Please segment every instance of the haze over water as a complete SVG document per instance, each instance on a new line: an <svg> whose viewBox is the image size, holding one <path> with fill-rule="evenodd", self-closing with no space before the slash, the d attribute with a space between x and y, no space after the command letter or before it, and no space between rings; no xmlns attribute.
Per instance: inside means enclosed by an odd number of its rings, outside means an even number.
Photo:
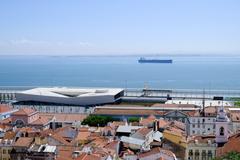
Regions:
<svg viewBox="0 0 240 160"><path fill-rule="evenodd" d="M150 88L159 88L190 89L240 89L240 56L183 56L153 57L156 58L169 58L173 59L173 64L139 64L138 62L139 56L119 57L102 57L62 56L0 56L0 86L65 86L88 87L100 87L143 88L145 84Z"/></svg>

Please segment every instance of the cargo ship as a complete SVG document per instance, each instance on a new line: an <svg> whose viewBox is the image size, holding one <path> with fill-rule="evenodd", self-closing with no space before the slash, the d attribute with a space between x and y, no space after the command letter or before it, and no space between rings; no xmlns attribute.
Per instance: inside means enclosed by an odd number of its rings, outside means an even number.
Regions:
<svg viewBox="0 0 240 160"><path fill-rule="evenodd" d="M143 57L142 57L137 61L140 63L173 63L173 60L171 59L147 59Z"/></svg>

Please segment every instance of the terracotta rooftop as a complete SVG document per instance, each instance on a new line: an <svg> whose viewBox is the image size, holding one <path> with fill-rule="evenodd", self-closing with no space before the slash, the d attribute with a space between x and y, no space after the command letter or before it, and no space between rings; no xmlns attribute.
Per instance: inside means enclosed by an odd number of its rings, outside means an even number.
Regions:
<svg viewBox="0 0 240 160"><path fill-rule="evenodd" d="M240 112L238 111L233 111L231 112L230 113L230 118L232 122L240 122Z"/></svg>
<svg viewBox="0 0 240 160"><path fill-rule="evenodd" d="M0 104L0 113L3 113L11 111L13 109L8 105Z"/></svg>
<svg viewBox="0 0 240 160"><path fill-rule="evenodd" d="M49 116L54 116L57 122L59 121L60 122L73 122L78 121L82 121L88 116L85 114L71 114L55 113L40 113L40 115Z"/></svg>
<svg viewBox="0 0 240 160"><path fill-rule="evenodd" d="M196 116L200 116L199 111L197 110L195 111L191 111L185 112L188 116L192 117Z"/></svg>
<svg viewBox="0 0 240 160"><path fill-rule="evenodd" d="M144 136L146 136L148 134L152 131L152 129L146 128L141 128L139 129L135 132Z"/></svg>
<svg viewBox="0 0 240 160"><path fill-rule="evenodd" d="M119 141L115 141L117 140L113 141L112 141L108 143L103 147L105 148L115 150L117 150L119 143Z"/></svg>
<svg viewBox="0 0 240 160"><path fill-rule="evenodd" d="M205 143L205 144L209 143L209 140L212 144L213 143L215 139L215 135L208 135L204 136L195 136L190 138L188 142L189 143L195 143L196 141L200 143Z"/></svg>
<svg viewBox="0 0 240 160"><path fill-rule="evenodd" d="M24 108L20 109L12 114L12 115L16 116L21 115L25 115L29 116L34 113L38 111L35 110L30 108Z"/></svg>
<svg viewBox="0 0 240 160"><path fill-rule="evenodd" d="M55 133L56 134L57 134L65 139L71 140L77 136L77 132L79 132L77 130L69 126L67 126L59 128L54 131Z"/></svg>
<svg viewBox="0 0 240 160"><path fill-rule="evenodd" d="M140 158L145 158L156 154L163 153L161 154L166 155L170 157L175 157L175 156L171 151L167 150L157 147L158 148L154 148L149 151L150 152L143 153L138 156Z"/></svg>
<svg viewBox="0 0 240 160"><path fill-rule="evenodd" d="M25 132L31 132L36 131L31 127L23 127L21 128L16 128L16 131Z"/></svg>
<svg viewBox="0 0 240 160"><path fill-rule="evenodd" d="M125 125L125 122L121 121L112 121L114 122L109 122L109 124L112 128L116 128L121 125Z"/></svg>
<svg viewBox="0 0 240 160"><path fill-rule="evenodd" d="M217 148L217 157L220 157L228 153L229 152L235 151L236 152L240 152L240 146L239 148L240 140L240 132L238 133L237 133L233 135L229 138L227 143L225 143L223 147Z"/></svg>
<svg viewBox="0 0 240 160"><path fill-rule="evenodd" d="M91 154L84 153L82 154L78 157L77 156L76 160L101 160L101 157Z"/></svg>
<svg viewBox="0 0 240 160"><path fill-rule="evenodd" d="M170 122L166 120L162 119L160 119L158 120L159 124L159 128L164 128L168 126Z"/></svg>
<svg viewBox="0 0 240 160"><path fill-rule="evenodd" d="M5 134L3 138L4 139L14 139L16 135L16 132L10 131L6 132L5 133Z"/></svg>
<svg viewBox="0 0 240 160"><path fill-rule="evenodd" d="M88 144L86 145L88 146L103 147L108 143L108 139L101 137L96 137L95 139Z"/></svg>
<svg viewBox="0 0 240 160"><path fill-rule="evenodd" d="M41 115L42 116L38 116L40 117L35 121L30 124L37 125L45 125L49 123L53 118L53 115L52 117Z"/></svg>
<svg viewBox="0 0 240 160"><path fill-rule="evenodd" d="M0 121L1 124L11 124L12 121L11 117L9 117L5 119Z"/></svg>
<svg viewBox="0 0 240 160"><path fill-rule="evenodd" d="M170 127L166 129L165 128L164 132L169 133L174 135L183 136L184 136L185 132L182 130L174 127Z"/></svg>
<svg viewBox="0 0 240 160"><path fill-rule="evenodd" d="M173 127L180 129L183 131L185 131L186 128L186 124L182 122L174 120L175 121L170 122L170 126Z"/></svg>
<svg viewBox="0 0 240 160"><path fill-rule="evenodd" d="M87 132L89 131L85 132L79 132L76 138L76 140L80 141L84 141L89 139L89 137L91 134L91 132Z"/></svg>
<svg viewBox="0 0 240 160"><path fill-rule="evenodd" d="M217 114L217 106L207 106L209 107L205 107L205 113L216 114Z"/></svg>
<svg viewBox="0 0 240 160"><path fill-rule="evenodd" d="M139 123L144 126L146 126L152 123L156 120L156 117L153 115L151 115L146 118L141 118L141 119Z"/></svg>
<svg viewBox="0 0 240 160"><path fill-rule="evenodd" d="M73 152L75 147L67 146L57 146L58 153L57 156L56 160L73 160L72 155Z"/></svg>
<svg viewBox="0 0 240 160"><path fill-rule="evenodd" d="M70 146L71 144L71 143L66 141L63 137L58 134L54 133L56 134L49 134L49 137L51 137L57 141L63 144L63 145Z"/></svg>
<svg viewBox="0 0 240 160"><path fill-rule="evenodd" d="M22 137L18 138L18 139L14 144L13 146L18 147L27 147L28 148L32 143L34 139L34 138L25 137Z"/></svg>

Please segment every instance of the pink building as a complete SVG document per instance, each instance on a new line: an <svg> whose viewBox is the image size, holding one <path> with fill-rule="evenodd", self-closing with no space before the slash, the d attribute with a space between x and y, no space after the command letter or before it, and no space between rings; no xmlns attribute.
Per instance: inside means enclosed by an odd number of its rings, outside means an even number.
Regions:
<svg viewBox="0 0 240 160"><path fill-rule="evenodd" d="M39 119L39 115L37 111L30 108L23 108L19 110L20 111L14 112L11 116L12 124L17 126L18 127L25 126L32 123L33 122Z"/></svg>

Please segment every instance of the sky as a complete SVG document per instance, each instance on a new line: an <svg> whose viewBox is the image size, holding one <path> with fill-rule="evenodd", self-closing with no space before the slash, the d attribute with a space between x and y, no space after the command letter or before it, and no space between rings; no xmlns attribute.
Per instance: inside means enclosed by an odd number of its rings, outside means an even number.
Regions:
<svg viewBox="0 0 240 160"><path fill-rule="evenodd" d="M2 0L0 3L0 55L106 55L145 54L240 54L240 0L69 0Z"/></svg>

